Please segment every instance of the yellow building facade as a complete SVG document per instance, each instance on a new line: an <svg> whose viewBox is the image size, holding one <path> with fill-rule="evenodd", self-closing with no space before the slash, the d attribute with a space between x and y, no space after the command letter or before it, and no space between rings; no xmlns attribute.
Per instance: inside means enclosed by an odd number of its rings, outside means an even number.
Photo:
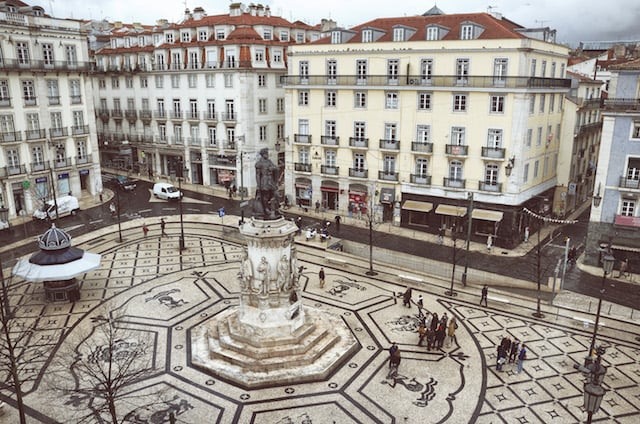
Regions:
<svg viewBox="0 0 640 424"><path fill-rule="evenodd" d="M319 41L290 47L286 83L287 174L285 193L299 205L334 210L338 213L436 232L443 228L461 233L468 224L467 213L471 212L474 237L493 236L496 244L513 245L528 224L521 207L535 202L535 208L544 207L555 186L563 98L570 85L564 77L568 48L530 37L524 29L507 20L484 13L376 19L348 30L336 28ZM547 40L552 33L542 31Z"/></svg>

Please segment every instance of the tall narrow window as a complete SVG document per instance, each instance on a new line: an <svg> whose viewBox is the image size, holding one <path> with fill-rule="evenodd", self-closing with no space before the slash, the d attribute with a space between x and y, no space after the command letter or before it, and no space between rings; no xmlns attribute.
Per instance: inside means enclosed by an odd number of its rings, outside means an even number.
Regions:
<svg viewBox="0 0 640 424"><path fill-rule="evenodd" d="M300 82L304 84L308 83L309 79L309 65L308 61L301 61L299 64L299 68Z"/></svg>
<svg viewBox="0 0 640 424"><path fill-rule="evenodd" d="M367 80L367 61L362 59L356 61L356 72L357 84L366 84Z"/></svg>
<svg viewBox="0 0 640 424"><path fill-rule="evenodd" d="M24 42L16 42L16 52L19 66L20 65L27 65L30 63L30 59L29 48L28 43Z"/></svg>
<svg viewBox="0 0 640 424"><path fill-rule="evenodd" d="M422 59L420 67L421 81L422 84L430 84L432 80L433 70L433 59Z"/></svg>
<svg viewBox="0 0 640 424"><path fill-rule="evenodd" d="M456 59L456 85L468 85L469 69L469 59Z"/></svg>
<svg viewBox="0 0 640 424"><path fill-rule="evenodd" d="M506 83L507 70L508 60L507 58L494 58L493 81L494 85L499 86L504 86Z"/></svg>
<svg viewBox="0 0 640 424"><path fill-rule="evenodd" d="M329 59L331 60L327 60L327 83L330 84L335 84L337 79L337 61L333 59Z"/></svg>
<svg viewBox="0 0 640 424"><path fill-rule="evenodd" d="M387 62L387 73L388 83L392 85L397 85L398 83L399 71L399 60L397 59L389 59Z"/></svg>

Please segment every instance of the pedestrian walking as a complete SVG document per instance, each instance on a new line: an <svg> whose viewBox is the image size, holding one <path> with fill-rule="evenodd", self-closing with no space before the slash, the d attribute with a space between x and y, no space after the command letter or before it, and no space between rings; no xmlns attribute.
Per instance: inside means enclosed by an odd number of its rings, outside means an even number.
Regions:
<svg viewBox="0 0 640 424"><path fill-rule="evenodd" d="M428 326L426 331L427 345L427 351L429 351L433 348L435 348L435 330L429 327Z"/></svg>
<svg viewBox="0 0 640 424"><path fill-rule="evenodd" d="M509 358L508 362L513 364L516 360L518 353L520 344L518 340L514 339L511 345L510 353L509 354Z"/></svg>
<svg viewBox="0 0 640 424"><path fill-rule="evenodd" d="M422 314L423 304L423 296L421 295L420 294L416 303L418 309L418 313L421 317Z"/></svg>
<svg viewBox="0 0 640 424"><path fill-rule="evenodd" d="M439 324L436 330L435 334L436 348L440 350L443 346L445 337L446 337L446 327L441 324Z"/></svg>
<svg viewBox="0 0 640 424"><path fill-rule="evenodd" d="M146 238L148 233L149 229L145 223L143 223L142 230L145 238Z"/></svg>
<svg viewBox="0 0 640 424"><path fill-rule="evenodd" d="M340 228L341 218L339 215L336 215L334 219L336 228L336 232L338 233L340 232Z"/></svg>
<svg viewBox="0 0 640 424"><path fill-rule="evenodd" d="M481 294L480 304L481 306L484 300L485 307L487 307L488 297L488 286L485 284L482 289Z"/></svg>
<svg viewBox="0 0 640 424"><path fill-rule="evenodd" d="M506 354L502 345L498 345L497 347L496 366L496 370L498 371L502 371L503 364L506 362Z"/></svg>
<svg viewBox="0 0 640 424"><path fill-rule="evenodd" d="M445 232L445 228L441 226L438 231L438 244L442 245L443 243Z"/></svg>
<svg viewBox="0 0 640 424"><path fill-rule="evenodd" d="M441 325L445 328L447 327L448 319L447 315L448 314L444 313L441 318L440 321L440 325Z"/></svg>
<svg viewBox="0 0 640 424"><path fill-rule="evenodd" d="M315 212L318 213L320 212L320 207L321 205L319 201L316 201L315 204Z"/></svg>
<svg viewBox="0 0 640 424"><path fill-rule="evenodd" d="M439 319L437 313L434 312L432 315L430 327L434 332L437 328L439 323Z"/></svg>
<svg viewBox="0 0 640 424"><path fill-rule="evenodd" d="M628 258L625 258L624 260L620 262L619 273L618 278L620 278L626 276L628 267Z"/></svg>
<svg viewBox="0 0 640 424"><path fill-rule="evenodd" d="M161 237L168 236L165 231L166 223L164 218L161 218L160 222L161 232Z"/></svg>
<svg viewBox="0 0 640 424"><path fill-rule="evenodd" d="M409 287L407 287L403 295L403 306L411 308L411 305L412 289Z"/></svg>
<svg viewBox="0 0 640 424"><path fill-rule="evenodd" d="M392 344L390 348L389 349L389 359L390 357L389 363L389 367L393 366L392 365L392 359L397 352L399 352L399 347L398 347L396 342L392 342Z"/></svg>
<svg viewBox="0 0 640 424"><path fill-rule="evenodd" d="M424 323L421 323L419 326L417 331L419 335L418 346L422 346L422 344L426 336L427 331L426 327Z"/></svg>
<svg viewBox="0 0 640 424"><path fill-rule="evenodd" d="M492 235L489 235L487 238L487 249L490 253L491 252L493 241Z"/></svg>
<svg viewBox="0 0 640 424"><path fill-rule="evenodd" d="M112 216L115 216L116 214L116 207L114 203L112 201L109 206L109 209Z"/></svg>
<svg viewBox="0 0 640 424"><path fill-rule="evenodd" d="M528 242L530 233L529 227L527 226L524 231L524 242Z"/></svg>
<svg viewBox="0 0 640 424"><path fill-rule="evenodd" d="M524 343L523 343L520 349L520 351L518 355L517 369L516 373L520 373L523 369L524 361L526 358L526 347Z"/></svg>
<svg viewBox="0 0 640 424"><path fill-rule="evenodd" d="M325 272L322 266L321 268L318 275L319 277L319 282L320 288L323 288L325 283Z"/></svg>
<svg viewBox="0 0 640 424"><path fill-rule="evenodd" d="M449 323L447 331L447 348L449 348L454 341L455 339L455 333L458 328L458 326L457 321L455 317L452 317Z"/></svg>

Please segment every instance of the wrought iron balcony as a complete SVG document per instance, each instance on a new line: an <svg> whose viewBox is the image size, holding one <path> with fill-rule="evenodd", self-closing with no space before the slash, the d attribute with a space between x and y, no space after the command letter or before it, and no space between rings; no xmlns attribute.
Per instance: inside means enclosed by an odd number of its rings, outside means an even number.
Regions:
<svg viewBox="0 0 640 424"><path fill-rule="evenodd" d="M237 147L235 141L225 141L223 144L223 149L230 150L236 150Z"/></svg>
<svg viewBox="0 0 640 424"><path fill-rule="evenodd" d="M415 184L426 185L431 185L431 175L423 174L411 174L410 177L410 182Z"/></svg>
<svg viewBox="0 0 640 424"><path fill-rule="evenodd" d="M500 193L502 190L502 183L494 182L489 182L479 181L479 190L482 191L491 192L495 192Z"/></svg>
<svg viewBox="0 0 640 424"><path fill-rule="evenodd" d="M379 142L379 147L380 149L393 150L400 150L400 140L388 139L380 139Z"/></svg>
<svg viewBox="0 0 640 424"><path fill-rule="evenodd" d="M189 145L196 146L201 146L202 144L202 139L199 137L189 137Z"/></svg>
<svg viewBox="0 0 640 424"><path fill-rule="evenodd" d="M186 119L190 121L199 121L200 119L199 113L197 111L193 112L192 113L191 111L186 113Z"/></svg>
<svg viewBox="0 0 640 424"><path fill-rule="evenodd" d="M337 136L321 136L321 144L325 145L334 146L338 146L339 144L339 137Z"/></svg>
<svg viewBox="0 0 640 424"><path fill-rule="evenodd" d="M167 114L166 110L155 110L153 114L156 119L165 120L167 119Z"/></svg>
<svg viewBox="0 0 640 424"><path fill-rule="evenodd" d="M44 129L36 129L34 130L25 130L25 138L27 141L32 140L41 140L46 138L46 130Z"/></svg>
<svg viewBox="0 0 640 424"><path fill-rule="evenodd" d="M173 120L183 120L184 118L184 113L180 111L170 111L170 119Z"/></svg>
<svg viewBox="0 0 640 424"><path fill-rule="evenodd" d="M50 165L48 161L44 161L42 162L35 162L31 163L31 172L35 173L36 172L40 172L47 171L50 169Z"/></svg>
<svg viewBox="0 0 640 424"><path fill-rule="evenodd" d="M81 125L79 126L72 126L71 128L72 132L71 130L72 135L82 135L89 134L89 125Z"/></svg>
<svg viewBox="0 0 640 424"><path fill-rule="evenodd" d="M350 137L349 140L349 145L350 147L361 148L368 148L368 144L369 140L368 138L354 137Z"/></svg>
<svg viewBox="0 0 640 424"><path fill-rule="evenodd" d="M429 153L429 154L433 152L433 143L429 142L412 142L411 149L412 147L412 152L425 153Z"/></svg>
<svg viewBox="0 0 640 424"><path fill-rule="evenodd" d="M71 71L86 72L91 69L91 62L74 62L60 61L44 60L22 59L8 59L4 58L2 61L2 68L6 70L27 70L50 71Z"/></svg>
<svg viewBox="0 0 640 424"><path fill-rule="evenodd" d="M339 175L339 167L335 166L321 165L321 172L322 174L333 175Z"/></svg>
<svg viewBox="0 0 640 424"><path fill-rule="evenodd" d="M233 122L237 120L237 115L234 111L234 113L227 112L222 114L223 115L222 120L225 121L229 122Z"/></svg>
<svg viewBox="0 0 640 424"><path fill-rule="evenodd" d="M620 176L620 182L619 187L621 188L634 189L640 189L640 179L628 178L624 176Z"/></svg>
<svg viewBox="0 0 640 424"><path fill-rule="evenodd" d="M294 167L295 171L300 172L312 172L312 164L306 163L294 163Z"/></svg>
<svg viewBox="0 0 640 424"><path fill-rule="evenodd" d="M152 111L148 110L140 110L139 113L140 120L147 121L151 120L152 116Z"/></svg>
<svg viewBox="0 0 640 424"><path fill-rule="evenodd" d="M171 137L171 140L172 144L176 144L180 145L184 144L184 137L182 136L175 136L175 135Z"/></svg>
<svg viewBox="0 0 640 424"><path fill-rule="evenodd" d="M76 156L75 160L77 165L90 164L92 161L92 156L91 154L87 154L83 156Z"/></svg>
<svg viewBox="0 0 640 424"><path fill-rule="evenodd" d="M206 121L217 121L217 114L214 112L205 111L203 112L202 113L202 119Z"/></svg>
<svg viewBox="0 0 640 424"><path fill-rule="evenodd" d="M465 179L461 179L444 177L443 181L443 185L446 187L455 188L462 188L462 189L466 187L466 181Z"/></svg>
<svg viewBox="0 0 640 424"><path fill-rule="evenodd" d="M126 109L128 110L125 110L125 114L126 118L130 121L135 121L137 118L137 110L130 109Z"/></svg>
<svg viewBox="0 0 640 424"><path fill-rule="evenodd" d="M17 175L26 174L27 172L26 165L18 165L14 166L8 166L4 167L4 175L7 176L13 176Z"/></svg>
<svg viewBox="0 0 640 424"><path fill-rule="evenodd" d="M349 168L349 175L350 177L359 178L368 178L368 171L367 169L359 168Z"/></svg>
<svg viewBox="0 0 640 424"><path fill-rule="evenodd" d="M445 147L447 156L448 155L461 156L467 156L468 152L468 146L466 145L461 145L447 144Z"/></svg>
<svg viewBox="0 0 640 424"><path fill-rule="evenodd" d="M17 131L13 131L15 132L4 132L0 133L0 142L17 142L22 140L21 132Z"/></svg>
<svg viewBox="0 0 640 424"><path fill-rule="evenodd" d="M640 110L640 98L609 98L604 100L604 109L608 111L636 111Z"/></svg>
<svg viewBox="0 0 640 424"><path fill-rule="evenodd" d="M69 156L65 158L58 158L54 160L53 164L55 169L70 167L72 166L72 160Z"/></svg>
<svg viewBox="0 0 640 424"><path fill-rule="evenodd" d="M121 119L123 116L123 111L120 109L112 109L110 110L110 114L113 118L117 119Z"/></svg>
<svg viewBox="0 0 640 424"><path fill-rule="evenodd" d="M299 143L310 144L312 139L312 136L309 134L294 134L294 143Z"/></svg>
<svg viewBox="0 0 640 424"><path fill-rule="evenodd" d="M505 148L491 147L482 147L482 157L484 158L495 159L504 159L506 150Z"/></svg>
<svg viewBox="0 0 640 424"><path fill-rule="evenodd" d="M379 180L390 181L398 181L398 179L399 173L395 172L382 171L378 171L378 178Z"/></svg>

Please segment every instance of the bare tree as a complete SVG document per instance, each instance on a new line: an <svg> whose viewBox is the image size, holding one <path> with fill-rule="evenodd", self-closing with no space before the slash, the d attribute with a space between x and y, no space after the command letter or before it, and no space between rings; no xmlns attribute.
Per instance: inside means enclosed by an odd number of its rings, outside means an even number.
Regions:
<svg viewBox="0 0 640 424"><path fill-rule="evenodd" d="M119 419L118 407L125 400L131 401L135 398L149 397L148 393L138 393L131 390L134 384L152 376L155 372L152 355L153 344L151 338L144 332L138 332L126 326L122 319L123 315L113 316L103 314L92 318L93 327L89 333L67 341L64 348L60 349L49 371L49 387L68 396L65 404L76 407L85 415L78 417L78 422L90 421L107 422L115 424L124 422L124 418Z"/></svg>

